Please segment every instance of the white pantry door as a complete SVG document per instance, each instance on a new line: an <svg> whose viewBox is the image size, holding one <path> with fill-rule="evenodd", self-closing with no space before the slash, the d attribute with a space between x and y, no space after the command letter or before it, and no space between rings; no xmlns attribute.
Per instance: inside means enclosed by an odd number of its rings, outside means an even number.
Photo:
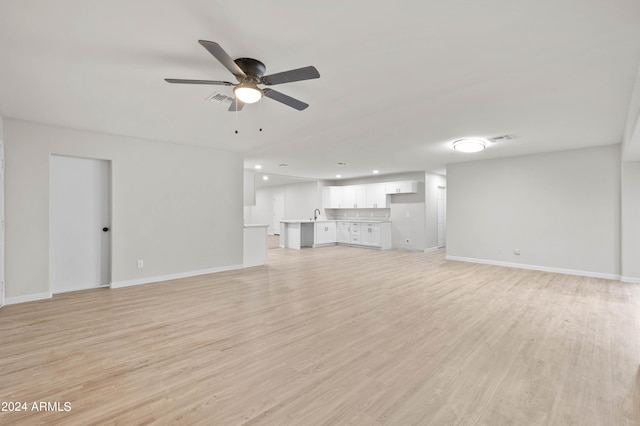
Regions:
<svg viewBox="0 0 640 426"><path fill-rule="evenodd" d="M5 304L5 289L4 266L4 235L5 231L4 204L4 170L5 166L4 153L4 145L2 141L0 141L0 160L1 164L0 171L0 307Z"/></svg>
<svg viewBox="0 0 640 426"><path fill-rule="evenodd" d="M437 192L437 220L438 222L437 226L438 238L437 247L441 248L445 247L446 243L446 228L445 223L446 213L445 208L446 204L445 195L445 187L438 187Z"/></svg>
<svg viewBox="0 0 640 426"><path fill-rule="evenodd" d="M273 221L272 226L273 230L273 234L280 234L280 221L284 220L284 194L275 194L273 197Z"/></svg>
<svg viewBox="0 0 640 426"><path fill-rule="evenodd" d="M100 287L110 284L111 255L110 204L110 161L52 155L51 160L51 210L50 227L51 288L53 294Z"/></svg>

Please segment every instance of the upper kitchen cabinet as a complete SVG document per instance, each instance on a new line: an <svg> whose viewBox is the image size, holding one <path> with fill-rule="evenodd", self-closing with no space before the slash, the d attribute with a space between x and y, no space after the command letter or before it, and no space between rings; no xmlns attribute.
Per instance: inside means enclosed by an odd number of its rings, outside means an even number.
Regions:
<svg viewBox="0 0 640 426"><path fill-rule="evenodd" d="M335 186L327 186L322 189L323 208L340 209L381 208L390 208L387 194L399 194L416 193L418 189L418 181L401 181L393 182L355 185Z"/></svg>
<svg viewBox="0 0 640 426"><path fill-rule="evenodd" d="M342 187L338 186L328 186L322 188L322 192L323 208L339 208L342 201Z"/></svg>
<svg viewBox="0 0 640 426"><path fill-rule="evenodd" d="M387 194L398 194L417 193L418 189L418 181L399 181L397 182L389 182L385 184L385 190Z"/></svg>
<svg viewBox="0 0 640 426"><path fill-rule="evenodd" d="M342 200L340 204L340 208L346 208L350 209L361 208L366 208L366 185L349 185L342 187Z"/></svg>
<svg viewBox="0 0 640 426"><path fill-rule="evenodd" d="M387 208L387 202L386 183L378 183L376 184L370 184L366 185L366 208Z"/></svg>

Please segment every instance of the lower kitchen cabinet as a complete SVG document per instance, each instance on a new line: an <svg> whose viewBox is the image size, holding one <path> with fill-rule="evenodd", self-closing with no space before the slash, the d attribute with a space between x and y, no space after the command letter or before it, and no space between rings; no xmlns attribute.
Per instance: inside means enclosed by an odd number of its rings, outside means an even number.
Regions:
<svg viewBox="0 0 640 426"><path fill-rule="evenodd" d="M315 237L314 246L318 245L331 244L336 244L336 231L337 229L335 221L324 221L320 222L315 222Z"/></svg>
<svg viewBox="0 0 640 426"><path fill-rule="evenodd" d="M374 247L384 249L391 249L391 224L387 222L380 223L362 222L354 222L351 226L352 244L356 244L369 247ZM354 242L354 232L355 230L356 238Z"/></svg>
<svg viewBox="0 0 640 426"><path fill-rule="evenodd" d="M359 222L344 220L346 221L319 221L314 223L315 229L314 242L313 247L319 246L336 244L343 244L355 246L383 249L391 249L391 222Z"/></svg>
<svg viewBox="0 0 640 426"><path fill-rule="evenodd" d="M337 243L350 244L351 242L351 222L337 221Z"/></svg>

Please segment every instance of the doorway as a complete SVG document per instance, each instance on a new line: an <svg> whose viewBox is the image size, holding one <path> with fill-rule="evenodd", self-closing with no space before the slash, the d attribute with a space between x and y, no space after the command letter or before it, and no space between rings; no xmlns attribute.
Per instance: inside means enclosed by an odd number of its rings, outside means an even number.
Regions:
<svg viewBox="0 0 640 426"><path fill-rule="evenodd" d="M442 248L446 246L446 193L445 195L446 188L441 186L437 187L437 222L438 242L437 244L438 248Z"/></svg>
<svg viewBox="0 0 640 426"><path fill-rule="evenodd" d="M2 141L0 141L0 161L1 165L0 170L0 307L4 306L5 302L5 290L4 267L4 230L5 226L4 213L4 170L5 166L4 153L4 145Z"/></svg>
<svg viewBox="0 0 640 426"><path fill-rule="evenodd" d="M280 221L284 220L284 194L273 194L273 215L272 230L273 230L272 234L276 235L280 235Z"/></svg>
<svg viewBox="0 0 640 426"><path fill-rule="evenodd" d="M50 164L51 191L50 202L50 230L51 288L53 294L96 288L109 285L111 280L111 161L51 155Z"/></svg>

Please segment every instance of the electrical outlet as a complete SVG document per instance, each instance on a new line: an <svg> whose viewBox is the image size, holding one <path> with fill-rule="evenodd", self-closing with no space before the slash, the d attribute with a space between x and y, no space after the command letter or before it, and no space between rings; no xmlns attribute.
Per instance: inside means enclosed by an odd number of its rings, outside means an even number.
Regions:
<svg viewBox="0 0 640 426"><path fill-rule="evenodd" d="M144 261L142 259L138 259L140 260L137 260L137 268L141 269L142 268L144 267Z"/></svg>
<svg viewBox="0 0 640 426"><path fill-rule="evenodd" d="M521 253L520 254L520 250L519 248L515 248L514 251L514 255L520 255Z"/></svg>

